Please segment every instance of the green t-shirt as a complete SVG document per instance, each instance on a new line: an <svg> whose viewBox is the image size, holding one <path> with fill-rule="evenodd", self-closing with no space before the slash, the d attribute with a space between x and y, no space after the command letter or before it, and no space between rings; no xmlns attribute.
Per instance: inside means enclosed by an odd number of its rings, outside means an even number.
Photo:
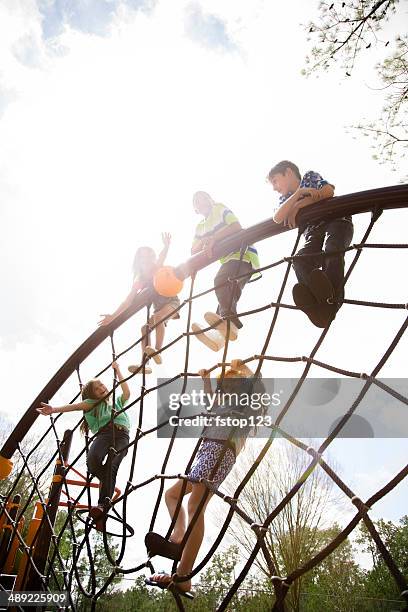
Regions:
<svg viewBox="0 0 408 612"><path fill-rule="evenodd" d="M85 419L90 429L93 434L97 433L100 429L107 425L111 421L112 405L107 403L106 401L102 401L94 408L84 413ZM130 427L130 421L126 411L121 413L114 418L114 423L118 425L126 427L129 431ZM116 399L115 404L116 411L119 411L123 409L127 400L124 401L122 395ZM98 400L87 399L86 402L90 404L96 404Z"/></svg>
<svg viewBox="0 0 408 612"><path fill-rule="evenodd" d="M197 225L193 243L193 247L198 241L209 237L222 228L232 224L233 223L239 221L232 211L224 205L220 203L216 203L212 208L208 216ZM257 250L250 244L246 249L243 255L242 260L251 264L254 270L260 267ZM237 251L220 258L220 263L223 264L231 260L240 260L240 252ZM253 281L259 274L259 273L252 276Z"/></svg>

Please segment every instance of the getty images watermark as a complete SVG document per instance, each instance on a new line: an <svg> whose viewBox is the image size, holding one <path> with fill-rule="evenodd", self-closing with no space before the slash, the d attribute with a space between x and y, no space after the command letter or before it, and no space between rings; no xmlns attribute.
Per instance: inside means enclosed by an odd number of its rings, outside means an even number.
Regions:
<svg viewBox="0 0 408 612"><path fill-rule="evenodd" d="M252 427L273 427L273 420L271 415L267 414L267 410L281 405L281 396L279 392L269 393L265 390L255 391L259 384L255 383L252 391L225 391L217 390L211 393L207 392L203 389L193 389L189 392L180 393L174 392L169 394L168 406L169 410L179 412L179 408L198 409L203 409L212 414L196 414L189 417L182 414L172 414L169 418L169 425L172 427L180 425L184 427L207 427L211 426L222 427L237 427L241 428Z"/></svg>
<svg viewBox="0 0 408 612"><path fill-rule="evenodd" d="M275 392L271 394L266 391L256 391L256 383L253 391L245 391L241 392L237 391L228 391L224 392L219 389L211 393L207 392L203 389L198 390L194 388L189 392L180 393L174 392L170 392L168 401L170 410L178 410L179 406L201 407L207 409L208 411L212 410L218 406L227 406L232 408L237 406L250 408L256 410L269 407L270 405L277 406L281 406L281 396L280 392Z"/></svg>
<svg viewBox="0 0 408 612"><path fill-rule="evenodd" d="M157 414L158 437L171 438L176 428L178 438L199 438L206 427L236 427L251 431L251 435L262 438L269 437L278 419L280 428L288 435L300 438L325 438L341 423L337 437L350 438L397 438L408 437L408 421L407 417L408 379L379 379L379 386L373 383L367 387L364 379L330 378L305 379L298 390L299 380L294 378L263 379L259 381L240 379L244 381L243 385L225 390L217 388L217 379L211 379L213 392L205 391L202 379L188 378L185 386L182 378L174 381L159 379Z"/></svg>

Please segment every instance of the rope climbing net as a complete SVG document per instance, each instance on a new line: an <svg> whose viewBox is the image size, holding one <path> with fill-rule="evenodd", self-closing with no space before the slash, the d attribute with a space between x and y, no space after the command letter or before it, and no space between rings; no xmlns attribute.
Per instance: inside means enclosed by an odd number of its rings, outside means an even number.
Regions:
<svg viewBox="0 0 408 612"><path fill-rule="evenodd" d="M181 543L182 548L193 528L210 492L222 500L227 510L225 518L209 549L184 580L192 579L207 565L220 545L234 516L239 516L253 534L253 547L239 574L219 604L218 611L225 610L249 573L258 554L262 554L268 567L274 590L274 610L283 610L285 598L292 584L331 554L362 520L378 548L408 607L408 588L405 578L388 551L368 513L371 507L396 487L408 474L408 465L404 466L392 479L368 499L362 499L325 460L324 454L355 412L372 386L378 387L405 405L408 399L377 378L407 330L408 316L390 334L390 341L369 372L355 372L317 359L316 355L336 322L322 330L308 355L281 356L270 353L271 340L276 332L280 312L284 309L296 310L296 306L284 303L283 298L300 237L298 232L291 254L261 268L262 273L274 267L283 269L283 276L276 300L238 315L244 319L260 313L270 313L269 327L257 334L265 333L259 350L242 361L255 364L255 375L260 374L265 363L301 364L303 369L290 395L281 407L256 459L232 495L226 495L209 480L202 479L205 492ZM11 457L17 455L19 468L1 491L0 504L0 572L4 575L15 575L14 590L48 590L52 587L70 593L68 609L78 609L71 593L78 592L91 601L93 609L115 579L149 569L154 573L153 558L146 553L143 562L128 568L124 563L126 550L135 533L130 503L136 492L155 482L159 491L151 507L137 510L151 515L149 531L153 531L158 518L166 481L183 478L183 495L190 479L188 474L200 445L199 439L183 473L167 473L177 441L178 426L173 428L159 472L139 481L136 461L144 452L142 442L152 440L165 423L146 427L146 401L162 388L179 380L184 394L189 380L200 377L190 366L195 332L191 331L192 309L197 300L214 291L214 287L195 293L196 272L210 262L199 255L180 267L184 275L190 277L188 296L177 309L185 314L185 330L162 347L160 353L167 355L173 346L185 343L183 371L149 388L145 370L146 362L142 363L140 391L122 410L127 412L138 405L137 425L133 425L129 444L130 466L124 490L116 489L109 511L109 527L103 530L103 549L111 569L110 575L100 582L95 568L92 534L93 522L86 516L91 504L91 489L98 486L89 475L83 475L79 468L85 461L92 435L85 435L85 444L74 457L70 457L71 442L79 430L80 422L61 436L59 420L64 415L50 416L49 424L28 450L22 442L37 418L36 408L40 402L48 402L75 371L79 388L71 403L80 397L82 385L82 366L90 354L108 337L110 344L109 363L96 376L100 376L109 370L111 362L121 358L141 344L143 336L119 352L116 347L116 329L152 300L148 288L136 298L133 305L107 329L99 329L71 356L34 401L6 442L1 453L0 474L4 480L12 468ZM272 523L297 494L315 469L323 470L355 507L354 516L330 543L287 576L280 576L266 544L266 537ZM361 379L362 385L360 391L337 424L316 449L284 430L284 419L309 375L312 366L347 378ZM240 506L240 495L268 453L272 453L277 436L282 437L308 456L308 463L302 475L260 524ZM384 209L407 207L408 186L399 186L334 199L330 215L339 216L347 209L348 213L372 212L361 240L346 249L352 257L344 278L347 283L364 251L378 249L408 249L408 244L369 243L370 234ZM214 257L230 252L232 246L240 248L242 253L247 244L281 233L282 229L269 220L221 243ZM345 308L354 305L369 308L407 311L407 304L344 299ZM228 364L229 341L227 336L221 360L207 369L212 372L221 366L221 382ZM60 550L67 533L72 546L71 558L69 564ZM34 470L33 462L37 452L45 443L48 451L41 465ZM55 522L59 506L66 508L65 521L56 529ZM181 494L166 537L171 534L182 503ZM79 559L86 557L89 577L86 581L81 573ZM304 216L311 219L322 217L322 208L305 211ZM41 482L52 471L51 487L46 497ZM111 391L114 405L119 383L114 372ZM176 588L172 592L179 610L185 609ZM34 505L34 515L27 528L23 523ZM118 546L112 549L109 536L117 537ZM19 492L23 483L26 491L24 502ZM233 284L243 275L225 281ZM0 591L9 588L1 581ZM175 415L182 415L181 403ZM14 561L19 550L18 569ZM133 379L138 374L131 374L125 380ZM176 560L171 571L176 572Z"/></svg>

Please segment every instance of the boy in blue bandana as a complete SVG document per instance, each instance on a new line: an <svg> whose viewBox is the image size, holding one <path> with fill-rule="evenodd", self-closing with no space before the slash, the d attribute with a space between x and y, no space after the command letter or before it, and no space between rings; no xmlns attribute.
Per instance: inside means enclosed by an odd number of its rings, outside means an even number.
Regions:
<svg viewBox="0 0 408 612"><path fill-rule="evenodd" d="M305 242L303 247L297 253L293 265L299 282L293 287L293 297L297 306L304 311L316 326L324 328L333 320L344 299L344 253L327 257L327 253L345 250L350 245L353 235L353 224L350 216L327 221L320 221L300 226ZM302 177L298 167L292 162L286 160L278 163L270 171L267 178L274 190L280 193L279 206L275 212L274 219L276 223L283 223L292 228L296 227L296 216L300 209L313 203L332 198L334 194L334 186L324 179L317 172L309 171ZM323 252L326 256L322 257Z"/></svg>

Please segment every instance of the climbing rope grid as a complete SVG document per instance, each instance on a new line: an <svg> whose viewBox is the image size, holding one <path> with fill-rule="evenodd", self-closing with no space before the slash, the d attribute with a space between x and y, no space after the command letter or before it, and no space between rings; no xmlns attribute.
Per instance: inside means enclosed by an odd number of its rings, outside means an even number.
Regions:
<svg viewBox="0 0 408 612"><path fill-rule="evenodd" d="M224 522L206 554L188 576L173 576L173 584L193 578L207 565L220 545L234 516L239 516L253 533L253 548L237 577L219 604L218 611L226 610L252 566L258 554L263 554L271 575L274 592L273 610L283 610L286 596L291 585L332 553L362 520L389 569L408 608L408 588L405 578L388 551L367 512L408 475L408 465L404 466L389 482L368 499L362 500L326 462L323 455L354 413L373 384L408 406L408 399L376 378L408 328L408 316L402 323L370 373L354 372L316 359L316 355L330 330L330 325L322 330L308 356L273 356L268 351L281 309L297 309L282 300L300 238L298 233L291 254L259 269L263 271L276 267L285 269L277 300L238 314L241 319L266 311L271 311L271 320L260 351L244 359L244 363L255 362L255 376L261 373L263 364L268 361L304 364L303 370L290 396L282 407L257 457L232 496L225 495L209 480L203 480L205 492L181 543L181 549L185 545L210 492L220 498L228 509ZM115 346L115 328L146 306L149 319L150 290L146 289L138 296L133 307L106 330L100 329L74 353L35 400L1 450L3 469L0 473L4 479L12 467L11 457L16 453L22 466L0 498L0 572L12 575L16 553L20 549L20 559L14 586L15 590L50 591L50 585L69 594L69 609L77 610L72 593L78 592L91 601L93 611L99 599L117 577L141 572L147 568L154 572L153 557L146 554L144 561L135 567L124 567L123 562L128 542L135 534L127 503L134 492L159 480L158 494L152 510L149 531L153 531L161 504L166 481L183 478L183 489L166 536L170 536L181 507L182 497L191 478L187 475L200 445L199 438L183 474L167 474L168 463L177 440L178 426L173 428L159 473L139 482L135 465L142 438L155 435L166 422L145 429L145 397L178 380L182 381L181 394L185 392L188 381L200 375L190 370L192 306L199 298L214 291L214 287L195 294L196 272L209 262L197 256L179 268L179 273L190 277L189 295L177 309L186 312L185 331L167 343L160 352L165 354L177 343L185 341L184 370L157 385L148 387L144 359L139 373L129 375L125 380L141 374L140 394L121 411L139 406L138 416L128 448L131 454L129 475L123 493L116 488L108 514L110 522L117 526L113 531L103 529L103 547L112 571L101 586L97 580L91 534L94 525L86 513L91 506L91 487L97 487L90 474L82 475L78 466L84 461L93 437L86 434L84 448L73 458L69 457L71 442L83 419L61 437L56 426L62 415L49 417L49 425L29 451L23 449L22 441L37 416L34 409L41 401L48 402L73 372L77 372L78 392L70 403L76 402L82 393L81 364L106 337L110 338L111 353L108 365L95 376L100 376L110 369L110 364L141 344L143 336L119 353ZM279 576L265 542L269 527L283 509L296 495L314 469L323 469L356 508L353 518L329 544L287 576ZM364 384L348 410L318 448L308 446L285 431L281 424L307 378L312 365L340 376L361 379ZM301 476L262 523L258 523L240 507L240 495L279 435L310 456L309 463ZM401 208L407 205L408 186L397 186L336 198L340 202L331 215L339 214L341 204L354 213L371 211L370 221L360 242L339 253L350 252L354 255L345 276L346 284L364 250L371 249L408 249L408 244L368 243L371 232L385 208ZM247 244L280 233L282 229L269 220L221 244L214 257L231 251L231 244L241 249L241 259ZM31 459L50 435L56 444L40 471L32 472ZM364 301L345 299L343 304L384 309L407 310L407 304ZM72 559L68 565L60 552L61 541L67 532L72 544ZM228 365L228 332L221 361L209 368L210 373L221 366L220 385ZM30 489L23 504L17 490L23 479L30 481ZM86 556L89 572L87 587L79 569L79 559ZM66 519L56 532L55 521L59 507L66 507ZM44 495L40 482L53 469L48 497ZM179 610L185 610L178 589L170 589ZM25 531L24 520L28 509L34 505L34 517ZM114 372L112 387L113 407L119 383ZM113 536L119 544L113 555L108 536ZM321 216L322 212L311 206L308 215ZM244 274L226 280L234 286ZM181 402L175 414L182 420ZM213 469L214 475L222 459L222 454ZM73 495L72 486L79 486L78 495ZM176 572L177 562L173 561L172 574ZM0 583L0 591L7 588ZM158 326L150 326L150 332Z"/></svg>

